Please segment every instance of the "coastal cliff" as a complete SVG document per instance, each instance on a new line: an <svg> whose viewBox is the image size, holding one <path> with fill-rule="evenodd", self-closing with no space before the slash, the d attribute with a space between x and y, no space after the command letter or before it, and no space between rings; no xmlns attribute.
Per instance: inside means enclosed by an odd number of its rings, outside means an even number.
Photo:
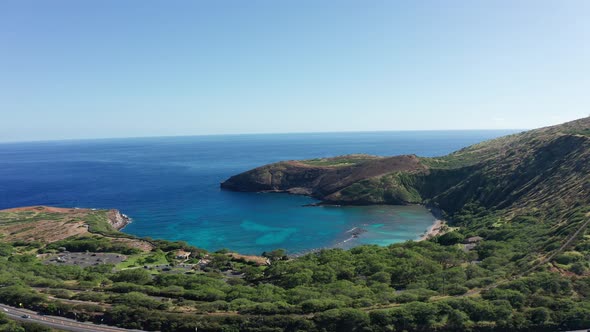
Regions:
<svg viewBox="0 0 590 332"><path fill-rule="evenodd" d="M469 203L476 203L487 209L507 209L518 210L527 207L553 206L559 208L565 207L574 202L590 202L590 118L583 118L572 122L511 135L473 145L442 157L423 158L412 155L385 157L358 155L299 161L286 161L267 165L233 176L221 184L221 188L238 191L263 192L283 192L308 195L326 203L355 205L372 204L429 204L437 206L449 213L455 212Z"/></svg>
<svg viewBox="0 0 590 332"><path fill-rule="evenodd" d="M331 200L330 196L364 179L377 177L396 172L422 172L426 170L426 166L422 164L419 158L414 155L397 156L388 158L364 155L351 155L333 158L299 161L286 161L260 167L255 169L232 177L221 184L221 188L239 191L284 192L307 195L324 200Z"/></svg>
<svg viewBox="0 0 590 332"><path fill-rule="evenodd" d="M115 209L110 209L112 210L108 210L107 215L108 221L113 228L117 230L120 230L127 226L127 225L131 223L131 219L126 215L121 213L120 211Z"/></svg>

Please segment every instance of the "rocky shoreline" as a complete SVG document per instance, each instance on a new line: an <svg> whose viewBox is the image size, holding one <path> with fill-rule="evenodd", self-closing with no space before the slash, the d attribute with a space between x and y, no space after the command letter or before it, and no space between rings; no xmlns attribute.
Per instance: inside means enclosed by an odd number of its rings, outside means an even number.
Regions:
<svg viewBox="0 0 590 332"><path fill-rule="evenodd" d="M132 219L125 214L121 213L120 211L115 209L112 209L108 211L108 218L109 222L113 228L114 228L118 231L120 231L132 222Z"/></svg>

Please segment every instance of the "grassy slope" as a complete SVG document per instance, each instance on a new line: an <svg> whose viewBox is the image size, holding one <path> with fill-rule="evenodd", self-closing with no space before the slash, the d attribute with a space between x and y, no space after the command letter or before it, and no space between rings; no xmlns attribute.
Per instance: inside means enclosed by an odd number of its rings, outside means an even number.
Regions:
<svg viewBox="0 0 590 332"><path fill-rule="evenodd" d="M34 207L0 210L0 235L7 241L38 241L45 244L61 240L73 236L80 236L88 233L88 230L95 232L109 234L118 233L109 222L107 210L73 209L67 209L44 207L40 206Z"/></svg>
<svg viewBox="0 0 590 332"><path fill-rule="evenodd" d="M434 203L450 213L454 213L467 203L476 202L489 209L530 209L539 210L558 209L576 204L587 204L590 191L590 137L586 136L590 129L590 118L585 118L568 124L540 129L504 137L474 145L443 157L435 158L421 158L421 162L429 168L425 172L398 172L362 180L324 198L329 201L337 201L345 203Z"/></svg>
<svg viewBox="0 0 590 332"><path fill-rule="evenodd" d="M320 158L312 159L301 161L301 163L312 166L338 167L355 165L361 163L378 159L383 158L381 157L363 154L352 154L350 155L341 156L330 158Z"/></svg>
<svg viewBox="0 0 590 332"><path fill-rule="evenodd" d="M136 252L149 252L153 247L152 243L121 232L113 227L111 218L115 210L76 209L36 206L20 208L0 210L0 242L22 244L23 247L34 243L36 248L48 248L55 249L62 246L70 248L91 244L89 248L102 251L115 250L129 253Z"/></svg>

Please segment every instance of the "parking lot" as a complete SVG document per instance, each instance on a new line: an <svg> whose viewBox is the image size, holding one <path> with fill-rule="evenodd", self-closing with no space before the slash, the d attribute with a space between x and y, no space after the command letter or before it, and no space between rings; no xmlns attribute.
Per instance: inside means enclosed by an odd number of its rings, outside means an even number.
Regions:
<svg viewBox="0 0 590 332"><path fill-rule="evenodd" d="M76 265L82 267L94 266L102 264L111 264L115 265L127 259L125 255L110 253L75 252L64 252L50 256L43 263L49 264L53 264Z"/></svg>

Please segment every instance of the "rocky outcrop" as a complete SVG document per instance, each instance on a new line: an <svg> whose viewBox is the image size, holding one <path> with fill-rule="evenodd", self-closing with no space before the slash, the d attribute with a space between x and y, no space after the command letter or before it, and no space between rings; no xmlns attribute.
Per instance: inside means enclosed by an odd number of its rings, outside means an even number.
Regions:
<svg viewBox="0 0 590 332"><path fill-rule="evenodd" d="M325 160L321 165L316 165L308 161L288 161L267 165L233 176L221 184L221 188L238 191L253 192L284 192L308 195L320 199L324 199L361 180L380 176L394 172L418 172L425 171L426 167L422 164L419 158L414 155L404 155L385 158L373 157L369 159L348 164L338 163L333 159L334 163L330 164L330 159Z"/></svg>
<svg viewBox="0 0 590 332"><path fill-rule="evenodd" d="M123 229L125 227L129 224L131 223L131 218L130 218L126 215L121 213L120 211L115 209L110 209L107 214L108 220L110 224L114 229L119 230Z"/></svg>

